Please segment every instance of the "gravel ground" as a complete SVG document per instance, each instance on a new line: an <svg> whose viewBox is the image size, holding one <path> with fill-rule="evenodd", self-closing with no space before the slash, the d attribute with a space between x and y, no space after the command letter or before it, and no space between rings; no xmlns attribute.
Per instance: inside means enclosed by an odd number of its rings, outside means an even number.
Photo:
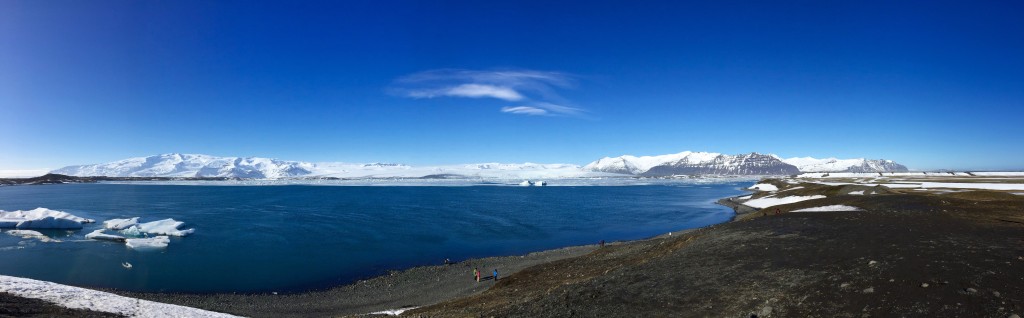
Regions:
<svg viewBox="0 0 1024 318"><path fill-rule="evenodd" d="M490 278L492 270L498 269L500 278L532 266L587 254L595 250L597 245L564 248L533 253L527 255L485 258L465 261L449 265L418 267L326 290L303 293L275 295L271 294L196 294L140 293L111 290L106 291L126 296L193 307L251 317L312 317L354 315L394 309L425 306L482 292L496 283ZM472 272L474 267L479 267L484 274L480 283L474 281Z"/></svg>

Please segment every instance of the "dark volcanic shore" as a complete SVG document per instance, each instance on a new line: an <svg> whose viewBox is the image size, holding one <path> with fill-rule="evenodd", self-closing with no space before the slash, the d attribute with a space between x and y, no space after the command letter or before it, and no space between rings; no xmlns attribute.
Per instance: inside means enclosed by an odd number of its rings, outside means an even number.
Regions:
<svg viewBox="0 0 1024 318"><path fill-rule="evenodd" d="M738 221L709 227L686 234L604 248L587 255L536 266L512 275L484 293L406 312L403 316L447 317L486 316L642 317L646 316L729 317L850 317L933 316L1006 317L1024 312L1024 197L983 191L938 195L915 194L841 195L842 187L808 185L800 194L829 193L831 197L779 206L782 215L745 214ZM789 213L796 209L836 204L853 205L866 211Z"/></svg>

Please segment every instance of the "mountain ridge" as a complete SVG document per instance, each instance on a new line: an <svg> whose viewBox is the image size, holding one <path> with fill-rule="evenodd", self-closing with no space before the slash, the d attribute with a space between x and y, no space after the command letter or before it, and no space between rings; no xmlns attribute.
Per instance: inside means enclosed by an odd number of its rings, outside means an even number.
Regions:
<svg viewBox="0 0 1024 318"><path fill-rule="evenodd" d="M199 154L169 153L145 157L134 157L106 163L68 166L51 171L51 173L82 177L102 176L109 177L233 178L242 179L335 178L418 178L442 175L472 178L553 178L630 176L641 177L702 176L790 175L805 172L898 172L907 171L906 167L889 160L847 159L802 157L786 159L770 154L753 153L733 155L710 152L685 151L680 153L652 156L633 156L605 157L583 166L567 164L511 163L481 163L418 167L394 163L359 163L325 162L318 163L257 157L221 157Z"/></svg>

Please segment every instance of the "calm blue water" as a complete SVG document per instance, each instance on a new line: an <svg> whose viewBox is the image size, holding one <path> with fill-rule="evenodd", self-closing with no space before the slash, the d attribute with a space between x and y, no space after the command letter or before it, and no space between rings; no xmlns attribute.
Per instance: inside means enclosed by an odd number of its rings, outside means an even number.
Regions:
<svg viewBox="0 0 1024 318"><path fill-rule="evenodd" d="M638 239L672 231L723 222L734 216L730 209L712 203L719 198L740 194L749 182L689 185L542 187L470 186L460 187L405 186L399 187L328 186L203 186L116 184L85 184L0 187L0 209L9 211L46 207L98 220L78 232L54 231L45 233L64 242L46 243L0 234L0 274L34 278L74 285L148 291L216 292L294 291L327 287L397 269L476 257L517 254L559 247L608 241ZM101 226L104 219L140 216L143 222L167 218L185 221L197 232L184 238L172 238L169 248L159 252L141 252L128 249L120 243L84 240L84 235ZM133 270L123 269L121 262L133 263Z"/></svg>

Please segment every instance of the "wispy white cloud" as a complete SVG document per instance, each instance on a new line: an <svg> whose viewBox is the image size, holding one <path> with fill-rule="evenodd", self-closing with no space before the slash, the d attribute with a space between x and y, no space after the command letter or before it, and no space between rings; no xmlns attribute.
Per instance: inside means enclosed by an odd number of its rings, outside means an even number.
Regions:
<svg viewBox="0 0 1024 318"><path fill-rule="evenodd" d="M402 96L414 98L429 98L452 97L481 99L490 98L506 101L523 102L520 106L509 106L501 108L502 113L539 116L578 116L584 113L581 108L562 106L570 103L557 94L556 90L575 87L574 77L564 73L528 70L511 70L487 71L452 69L442 69L416 73L397 78L390 89L391 92Z"/></svg>
<svg viewBox="0 0 1024 318"><path fill-rule="evenodd" d="M505 113L519 114L528 115L532 115L537 116L546 115L550 114L546 110L529 106L516 106L512 107L502 107L501 111Z"/></svg>
<svg viewBox="0 0 1024 318"><path fill-rule="evenodd" d="M409 97L419 98L452 97L483 98L487 97L511 101L518 101L525 98L516 91L510 88L483 84L462 84L456 86L437 89L432 89L413 90L408 92Z"/></svg>

